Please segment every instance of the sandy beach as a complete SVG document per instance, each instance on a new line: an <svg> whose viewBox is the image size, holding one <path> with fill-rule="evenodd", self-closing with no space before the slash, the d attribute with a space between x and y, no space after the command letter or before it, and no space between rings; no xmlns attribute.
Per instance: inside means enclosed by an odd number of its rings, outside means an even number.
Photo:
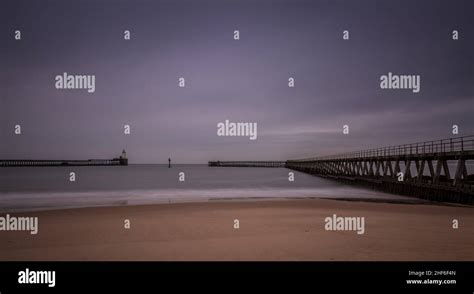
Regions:
<svg viewBox="0 0 474 294"><path fill-rule="evenodd" d="M196 260L261 260L277 261L281 260L334 261L373 261L474 260L474 211L472 207L446 206L431 204L403 204L315 199L298 200L234 201L214 201L198 203L191 203L71 209L12 214L16 216L37 216L39 220L39 231L36 236L26 232L1 231L0 260L151 260L155 261ZM334 214L341 216L356 216L365 218L365 233L360 235L353 231L326 231L324 219ZM453 219L459 220L459 229L453 229L452 223ZM239 229L234 228L234 219L239 219ZM125 219L130 220L130 229L125 228Z"/></svg>

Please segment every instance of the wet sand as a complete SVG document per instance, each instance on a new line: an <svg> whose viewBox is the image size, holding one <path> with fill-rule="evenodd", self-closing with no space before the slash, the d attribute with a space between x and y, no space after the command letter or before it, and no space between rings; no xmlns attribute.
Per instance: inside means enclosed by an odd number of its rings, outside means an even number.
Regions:
<svg viewBox="0 0 474 294"><path fill-rule="evenodd" d="M371 261L474 260L474 208L470 207L423 204L403 204L317 199L298 200L232 201L209 201L211 202L72 209L12 214L16 216L39 216L39 232L34 236L27 232L0 231L0 260L159 260L262 260L349 261L358 260ZM360 235L353 231L325 231L325 218L333 216L352 216L365 217L365 233ZM452 229L452 219L459 220L459 229ZM239 219L239 229L234 229L234 219ZM125 219L130 220L130 229L125 228Z"/></svg>

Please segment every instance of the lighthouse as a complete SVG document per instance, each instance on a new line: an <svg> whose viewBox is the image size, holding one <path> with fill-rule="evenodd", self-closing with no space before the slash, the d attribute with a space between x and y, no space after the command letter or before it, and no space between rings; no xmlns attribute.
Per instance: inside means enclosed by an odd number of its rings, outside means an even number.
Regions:
<svg viewBox="0 0 474 294"><path fill-rule="evenodd" d="M119 158L120 162L120 165L128 165L128 160L125 149L123 149L122 153Z"/></svg>

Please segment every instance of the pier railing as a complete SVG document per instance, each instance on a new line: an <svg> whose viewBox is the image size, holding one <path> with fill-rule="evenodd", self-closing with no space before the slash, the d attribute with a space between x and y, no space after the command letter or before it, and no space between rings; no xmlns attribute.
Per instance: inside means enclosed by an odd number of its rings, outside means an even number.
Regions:
<svg viewBox="0 0 474 294"><path fill-rule="evenodd" d="M365 150L318 157L292 160L290 161L306 161L329 160L349 159L356 158L367 158L380 157L399 156L420 155L444 153L455 152L461 152L474 151L474 135L469 136L459 137L429 141L385 147Z"/></svg>

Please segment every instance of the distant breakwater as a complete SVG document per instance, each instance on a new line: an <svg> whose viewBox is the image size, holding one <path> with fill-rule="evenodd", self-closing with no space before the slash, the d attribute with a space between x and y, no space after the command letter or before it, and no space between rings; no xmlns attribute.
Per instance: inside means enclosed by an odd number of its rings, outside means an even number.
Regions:
<svg viewBox="0 0 474 294"><path fill-rule="evenodd" d="M115 159L101 159L79 160L0 160L0 167L43 167L66 166L124 166L128 165L128 159L123 159L117 158Z"/></svg>

